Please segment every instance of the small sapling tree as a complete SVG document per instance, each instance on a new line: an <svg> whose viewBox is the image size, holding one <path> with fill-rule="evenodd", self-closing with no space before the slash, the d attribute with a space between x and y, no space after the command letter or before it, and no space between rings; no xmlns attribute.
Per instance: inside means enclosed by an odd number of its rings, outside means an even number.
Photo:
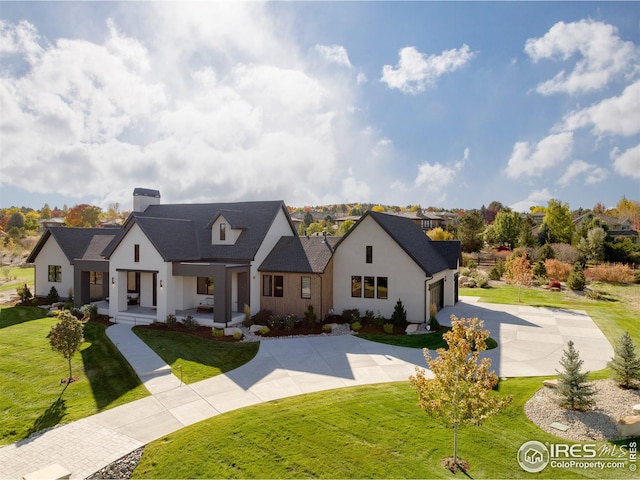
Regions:
<svg viewBox="0 0 640 480"><path fill-rule="evenodd" d="M419 399L418 406L428 414L454 428L454 445L452 470L461 466L466 470L458 461L457 452L457 444L458 426L465 424L479 425L486 419L496 413L510 402L511 397L499 397L491 392L498 382L498 376L490 369L492 361L488 358L479 359L480 353L487 349L486 342L490 332L483 329L483 322L475 318L468 319L451 316L452 329L443 336L448 345L448 349L441 348L437 350L438 357L432 358L428 349L423 350L426 361L435 378L428 378L424 370L416 368L416 374L409 379L412 386L417 390Z"/></svg>
<svg viewBox="0 0 640 480"><path fill-rule="evenodd" d="M560 397L559 402L561 406L570 410L575 410L586 411L594 404L593 397L594 392L592 387L587 382L589 372L580 372L583 362L579 357L579 352L575 350L573 342L569 340L567 348L563 353L560 363L563 368L562 372L558 371L558 378L557 391Z"/></svg>
<svg viewBox="0 0 640 480"><path fill-rule="evenodd" d="M84 341L83 332L84 324L67 310L60 312L58 323L52 326L50 334L50 344L53 350L61 354L64 358L68 360L69 372L69 377L68 382L72 382L72 366L71 362L74 354L80 347Z"/></svg>
<svg viewBox="0 0 640 480"><path fill-rule="evenodd" d="M635 345L627 330L620 338L614 350L614 356L608 364L613 371L614 378L618 385L624 388L637 388L640 383L640 359L637 355L635 349Z"/></svg>
<svg viewBox="0 0 640 480"><path fill-rule="evenodd" d="M533 274L529 260L524 252L520 257L514 258L510 263L507 276L511 283L513 283L518 286L518 302L521 302L521 287L527 287L533 285Z"/></svg>

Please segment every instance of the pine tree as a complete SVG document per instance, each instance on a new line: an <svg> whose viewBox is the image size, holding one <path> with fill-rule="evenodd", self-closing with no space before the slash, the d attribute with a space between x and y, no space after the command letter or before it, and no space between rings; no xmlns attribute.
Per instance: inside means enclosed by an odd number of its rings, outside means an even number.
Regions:
<svg viewBox="0 0 640 480"><path fill-rule="evenodd" d="M627 388L638 388L640 380L640 360L635 351L635 345L627 330L620 338L614 350L614 356L607 365L614 371L614 378L620 387Z"/></svg>
<svg viewBox="0 0 640 480"><path fill-rule="evenodd" d="M557 391L561 398L559 402L561 406L570 410L577 410L586 411L594 404L593 397L594 392L592 386L586 383L588 378L589 372L580 372L583 362L579 357L579 352L575 350L573 342L569 340L567 350L563 350L563 355L560 361L560 365L564 368L563 372L558 371L558 378Z"/></svg>
<svg viewBox="0 0 640 480"><path fill-rule="evenodd" d="M579 262L575 262L573 266L571 271L567 279L567 285L571 290L576 291L580 291L584 290L585 285L586 281L584 273L582 267Z"/></svg>

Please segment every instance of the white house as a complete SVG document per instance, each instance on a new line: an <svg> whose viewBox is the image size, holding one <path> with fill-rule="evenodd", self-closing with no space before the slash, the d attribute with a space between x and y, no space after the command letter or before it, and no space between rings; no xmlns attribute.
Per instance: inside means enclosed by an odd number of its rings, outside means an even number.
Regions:
<svg viewBox="0 0 640 480"><path fill-rule="evenodd" d="M368 211L347 233L336 246L333 261L333 286L334 310L339 312L345 309L357 308L363 312L369 310L389 318L392 314L397 300L401 300L407 313L407 320L416 323L425 322L429 317L429 305L434 304L438 310L444 306L453 305L457 300L457 280L460 245L458 241L434 242L411 220L399 216Z"/></svg>
<svg viewBox="0 0 640 480"><path fill-rule="evenodd" d="M355 308L374 311L390 318L397 299L403 300L409 322L424 322L428 317L430 303L439 309L457 301L457 285L459 242L433 242L410 219L368 211L342 239L299 238L284 203L279 201L162 205L157 190L135 189L134 210L120 229L89 229L51 228L44 233L28 260L36 265L36 296L46 296L53 284L63 297L69 289L75 292L74 301L78 306L100 298L108 302L108 314L114 318L144 314L145 321L164 321L170 313L179 316L191 311L205 316L206 323L226 323L242 317L247 305L253 315L263 308L300 315L311 304L322 318L332 311Z"/></svg>

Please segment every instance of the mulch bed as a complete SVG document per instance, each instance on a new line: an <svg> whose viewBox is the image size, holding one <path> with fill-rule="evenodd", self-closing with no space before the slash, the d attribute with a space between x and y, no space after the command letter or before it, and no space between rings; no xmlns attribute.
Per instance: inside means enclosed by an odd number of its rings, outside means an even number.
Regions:
<svg viewBox="0 0 640 480"><path fill-rule="evenodd" d="M202 326L190 329L180 322L177 322L175 326L170 327L163 323L158 323L147 325L139 325L133 328L138 329L158 330L163 331L176 332L190 335L212 341L223 342L238 342L231 336L214 337L212 334L212 327Z"/></svg>

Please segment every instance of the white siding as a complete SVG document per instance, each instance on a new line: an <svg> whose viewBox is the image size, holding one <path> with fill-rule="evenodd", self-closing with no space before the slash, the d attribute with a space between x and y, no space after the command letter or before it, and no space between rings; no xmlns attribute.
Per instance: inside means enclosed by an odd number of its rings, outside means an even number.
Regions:
<svg viewBox="0 0 640 480"><path fill-rule="evenodd" d="M162 258L142 231L138 225L134 225L122 240L110 257L109 283L114 279L116 284L110 283L110 316L115 317L118 311L127 310L127 285L126 272L117 272L124 269L135 271L158 272L157 301L158 319L164 320L168 312L175 311L173 297L167 295L168 292L172 292L174 288L171 273L171 263L164 262ZM151 306L153 287L152 283L153 275L143 273L140 280L141 296L141 306ZM137 243L139 245L140 255L139 262L134 262L134 247ZM163 284L163 289L158 288L161 280Z"/></svg>
<svg viewBox="0 0 640 480"><path fill-rule="evenodd" d="M251 263L250 276L250 289L251 315L257 313L260 309L260 299L261 293L260 276L258 269L266 257L271 251L278 241L283 236L294 236L291 226L284 211L280 208L272 224L256 254L254 261Z"/></svg>
<svg viewBox="0 0 640 480"><path fill-rule="evenodd" d="M243 230L241 229L232 229L228 221L221 215L220 215L213 224L211 229L212 235L212 244L217 245L234 245ZM225 240L220 240L220 225L225 223Z"/></svg>
<svg viewBox="0 0 640 480"><path fill-rule="evenodd" d="M423 322L425 318L425 304L426 274L378 224L370 217L366 217L339 246L334 255L334 311L339 315L344 309L357 308L363 313L366 309L390 318L397 300L401 299L407 313L407 319L411 322ZM353 275L361 276L388 277L388 299L351 297L351 279ZM373 263L366 263L366 245L373 246Z"/></svg>
<svg viewBox="0 0 640 480"><path fill-rule="evenodd" d="M69 262L53 236L50 236L39 253L35 260L35 282L34 295L39 296L48 296L52 286L56 288L58 295L62 298L67 298L69 294L69 290L73 289L74 279L74 268ZM49 265L57 265L61 266L61 282L49 282L48 277L48 269Z"/></svg>

